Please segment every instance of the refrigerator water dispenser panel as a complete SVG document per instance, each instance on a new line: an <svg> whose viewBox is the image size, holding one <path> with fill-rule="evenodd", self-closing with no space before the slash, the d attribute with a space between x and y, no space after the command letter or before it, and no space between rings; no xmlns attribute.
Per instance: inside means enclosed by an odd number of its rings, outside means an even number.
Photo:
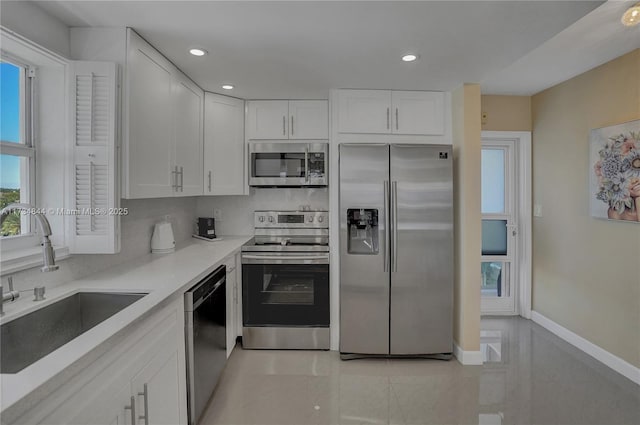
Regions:
<svg viewBox="0 0 640 425"><path fill-rule="evenodd" d="M365 255L373 255L378 254L379 250L378 236L379 232L378 225L378 209L368 209L356 208L354 209L347 209L348 247L348 254Z"/></svg>

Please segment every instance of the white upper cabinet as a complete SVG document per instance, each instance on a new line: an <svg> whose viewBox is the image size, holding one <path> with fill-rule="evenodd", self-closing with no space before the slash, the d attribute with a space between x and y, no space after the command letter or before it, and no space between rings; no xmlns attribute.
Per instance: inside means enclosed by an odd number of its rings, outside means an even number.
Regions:
<svg viewBox="0 0 640 425"><path fill-rule="evenodd" d="M122 198L135 199L202 195L203 165L202 159L204 107L204 91L192 81L158 51L130 28L73 28L70 32L71 53L74 58L117 62L124 71L124 87L116 92L121 109L116 133L122 140L120 166L113 166L120 174Z"/></svg>
<svg viewBox="0 0 640 425"><path fill-rule="evenodd" d="M203 138L203 92L195 85L190 83L184 79L174 81L174 92L173 97L174 111L173 115L174 119L174 141L173 146L175 158L174 162L177 173L175 177L176 191L175 196L193 196L202 194L202 170L203 164L202 160Z"/></svg>
<svg viewBox="0 0 640 425"><path fill-rule="evenodd" d="M247 131L249 140L272 140L295 139L299 140L328 139L328 102L324 100L255 100L248 103Z"/></svg>
<svg viewBox="0 0 640 425"><path fill-rule="evenodd" d="M420 135L440 135L444 134L444 93L440 92L398 91L392 91L391 95L392 113L393 111L392 120L393 124L392 133L397 134Z"/></svg>
<svg viewBox="0 0 640 425"><path fill-rule="evenodd" d="M171 167L173 159L172 79L170 66L162 56L133 32L129 31L128 35L127 76L127 89L126 100L128 113L125 117L123 168L124 178L124 197L129 199L142 198L165 197L172 196L175 176Z"/></svg>
<svg viewBox="0 0 640 425"><path fill-rule="evenodd" d="M384 90L341 90L339 93L339 110L338 131L342 133L372 133L385 134L391 132L391 92Z"/></svg>
<svg viewBox="0 0 640 425"><path fill-rule="evenodd" d="M129 199L180 196L192 196L202 194L202 160L203 104L204 92L176 68L163 56L129 28L127 32L127 61L126 68L127 82L125 96L123 159L123 187L124 197Z"/></svg>
<svg viewBox="0 0 640 425"><path fill-rule="evenodd" d="M289 139L288 114L288 101L275 100L273 101L250 101L248 105L248 135L249 139Z"/></svg>
<svg viewBox="0 0 640 425"><path fill-rule="evenodd" d="M246 172L246 165L244 135L244 101L239 99L205 92L204 169L204 195L241 195L248 194L248 187L245 180Z"/></svg>
<svg viewBox="0 0 640 425"><path fill-rule="evenodd" d="M323 100L301 100L293 101L289 101L289 139L305 139L309 140L320 139L328 139L328 102Z"/></svg>
<svg viewBox="0 0 640 425"><path fill-rule="evenodd" d="M445 94L440 92L371 90L339 90L338 95L338 132L343 133L416 135L443 135L445 130L444 107Z"/></svg>

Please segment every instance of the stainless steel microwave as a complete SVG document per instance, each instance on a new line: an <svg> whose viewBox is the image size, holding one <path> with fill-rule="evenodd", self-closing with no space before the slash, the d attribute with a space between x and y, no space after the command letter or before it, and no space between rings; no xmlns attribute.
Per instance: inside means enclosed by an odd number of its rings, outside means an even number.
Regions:
<svg viewBox="0 0 640 425"><path fill-rule="evenodd" d="M250 155L249 180L249 185L255 187L318 187L327 186L328 178L328 143L317 142L303 143L275 142L251 142L249 148Z"/></svg>

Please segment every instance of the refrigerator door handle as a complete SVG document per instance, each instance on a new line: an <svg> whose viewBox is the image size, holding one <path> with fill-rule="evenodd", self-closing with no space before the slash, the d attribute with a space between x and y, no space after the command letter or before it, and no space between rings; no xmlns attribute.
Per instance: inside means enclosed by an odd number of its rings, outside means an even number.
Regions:
<svg viewBox="0 0 640 425"><path fill-rule="evenodd" d="M388 272L389 270L390 254L389 256L390 248L389 244L390 242L390 232L389 227L391 221L389 215L389 181L384 180L383 184L384 192L384 224L385 228L384 249L383 253L384 259L384 272Z"/></svg>
<svg viewBox="0 0 640 425"><path fill-rule="evenodd" d="M392 272L397 272L398 241L398 231L397 226L398 222L397 213L397 181L393 181L391 184L391 206L392 214L391 212L392 222L392 250L391 248L392 258L391 262L392 266Z"/></svg>

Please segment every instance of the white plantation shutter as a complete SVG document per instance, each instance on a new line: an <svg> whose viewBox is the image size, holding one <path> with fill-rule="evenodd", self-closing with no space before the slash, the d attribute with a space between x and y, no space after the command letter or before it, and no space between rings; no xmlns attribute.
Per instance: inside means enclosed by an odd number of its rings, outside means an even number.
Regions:
<svg viewBox="0 0 640 425"><path fill-rule="evenodd" d="M117 67L116 63L98 62L72 62L69 75L71 131L70 156L72 164L69 174L68 195L66 204L68 245L71 253L116 253L120 251L120 216L118 212L120 201L117 179L118 160L116 116L117 110Z"/></svg>

